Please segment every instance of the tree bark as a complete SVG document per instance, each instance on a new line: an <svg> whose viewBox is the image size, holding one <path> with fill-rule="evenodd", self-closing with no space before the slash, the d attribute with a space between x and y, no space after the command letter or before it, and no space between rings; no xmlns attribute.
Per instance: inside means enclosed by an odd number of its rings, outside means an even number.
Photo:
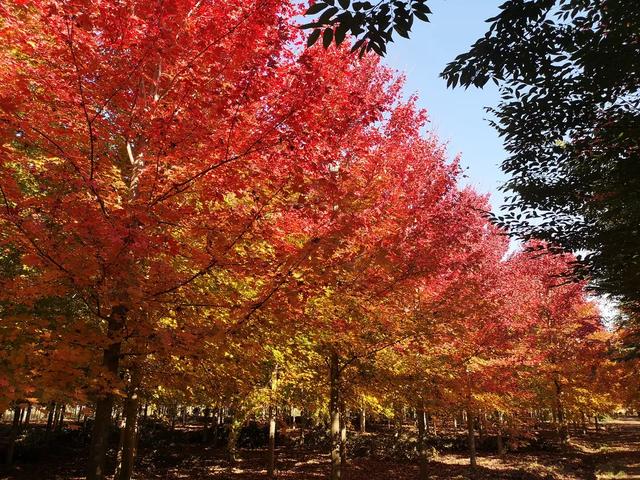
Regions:
<svg viewBox="0 0 640 480"><path fill-rule="evenodd" d="M27 427L29 426L32 412L32 405L30 402L27 408L25 417L24 422L24 426Z"/></svg>
<svg viewBox="0 0 640 480"><path fill-rule="evenodd" d="M496 412L497 434L497 446L498 454L501 458L505 455L505 451L503 438L502 425L502 412Z"/></svg>
<svg viewBox="0 0 640 480"><path fill-rule="evenodd" d="M57 403L54 405L53 412L53 416L51 430L53 432L57 431L57 427L59 419L59 413L61 406L61 405Z"/></svg>
<svg viewBox="0 0 640 480"><path fill-rule="evenodd" d="M237 442L240 432L242 426L244 422L244 418L243 414L240 419L237 411L232 417L230 427L228 440L227 445L227 451L228 459L230 463L235 463L237 460Z"/></svg>
<svg viewBox="0 0 640 480"><path fill-rule="evenodd" d="M360 433L366 433L366 409L364 405L363 405L360 412L359 425L359 429Z"/></svg>
<svg viewBox="0 0 640 480"><path fill-rule="evenodd" d="M340 413L340 457L341 465L345 467L347 460L347 425L348 415L346 414L346 410L343 406Z"/></svg>
<svg viewBox="0 0 640 480"><path fill-rule="evenodd" d="M557 428L558 438L561 445L564 446L566 445L568 438L567 428L562 401L562 387L560 382L557 378L554 379L555 391L555 396L557 415Z"/></svg>
<svg viewBox="0 0 640 480"><path fill-rule="evenodd" d="M423 399L419 401L417 409L418 444L419 470L419 480L428 480L428 467L427 444L427 418Z"/></svg>
<svg viewBox="0 0 640 480"><path fill-rule="evenodd" d="M31 422L31 409L32 407L30 403L29 403L24 411L24 416L25 417L20 420L20 424L24 427L28 427L29 426L29 422Z"/></svg>
<svg viewBox="0 0 640 480"><path fill-rule="evenodd" d="M64 420L66 409L66 404L62 404L59 408L58 413L58 418L56 422L56 431L59 431L58 432L62 430L64 425Z"/></svg>
<svg viewBox="0 0 640 480"><path fill-rule="evenodd" d="M116 458L116 471L114 477L117 480L120 473L120 467L122 463L122 457L124 449L125 427L125 418L117 419L116 426L119 432L118 439L118 444Z"/></svg>
<svg viewBox="0 0 640 480"><path fill-rule="evenodd" d="M476 450L475 440L474 423L474 417L472 412L469 409L466 416L467 424L468 446L469 450L470 464L472 472L476 472L475 471L477 465Z"/></svg>
<svg viewBox="0 0 640 480"><path fill-rule="evenodd" d="M278 379L278 364L276 363L271 376L270 385L272 396L270 403L268 412L269 422L268 454L268 466L267 470L268 476L271 479L275 478L275 456L276 424L276 417L277 409L276 409L274 396L277 389Z"/></svg>
<svg viewBox="0 0 640 480"><path fill-rule="evenodd" d="M53 426L54 417L56 409L56 405L55 401L50 403L50 408L48 413L47 422L45 433L45 443L48 443Z"/></svg>
<svg viewBox="0 0 640 480"><path fill-rule="evenodd" d="M103 480L105 473L105 463L108 446L114 397L113 393L107 393L97 400L96 405L95 417L92 434L88 465L87 480ZM126 307L121 305L113 308L108 323L108 337L111 342L103 352L103 366L109 375L115 380L118 376L121 346L120 336L123 328L126 314Z"/></svg>
<svg viewBox="0 0 640 480"><path fill-rule="evenodd" d="M116 471L115 480L130 480L132 475L135 461L138 426L139 396L139 373L135 371L132 374L131 382L127 397L124 404L124 413L123 411L125 425L122 431L122 448L120 456L120 461Z"/></svg>
<svg viewBox="0 0 640 480"><path fill-rule="evenodd" d="M121 424L122 411L119 405L117 405L117 400L118 399L114 400L114 405L112 415L112 421L114 428L118 429L119 431Z"/></svg>
<svg viewBox="0 0 640 480"><path fill-rule="evenodd" d="M19 434L20 428L20 423L21 409L19 405L15 405L14 409L12 425L9 435L7 443L5 458L5 464L8 466L12 465L14 457L15 449L15 444Z"/></svg>
<svg viewBox="0 0 640 480"><path fill-rule="evenodd" d="M210 428L209 424L210 408L206 407L203 412L203 421L204 425L203 432L202 440L203 438L203 443L207 443L208 442L209 434L209 428ZM146 406L145 404L145 408L146 410Z"/></svg>
<svg viewBox="0 0 640 480"><path fill-rule="evenodd" d="M178 408L176 404L172 404L169 408L170 422L171 428L171 432L174 432L176 423L177 411Z"/></svg>
<svg viewBox="0 0 640 480"><path fill-rule="evenodd" d="M276 410L274 406L270 404L268 414L269 418L269 422L268 455L268 468L267 470L268 478L272 479L275 478L275 447L276 425Z"/></svg>
<svg viewBox="0 0 640 480"><path fill-rule="evenodd" d="M331 449L331 480L341 480L340 434L340 411L339 407L340 397L340 370L338 353L331 353L330 364L330 417L331 422L330 427Z"/></svg>
<svg viewBox="0 0 640 480"><path fill-rule="evenodd" d="M471 374L467 369L467 398L466 420L469 452L471 472L471 477L475 479L476 465L477 467L476 448L474 426L473 398L472 389L472 381Z"/></svg>

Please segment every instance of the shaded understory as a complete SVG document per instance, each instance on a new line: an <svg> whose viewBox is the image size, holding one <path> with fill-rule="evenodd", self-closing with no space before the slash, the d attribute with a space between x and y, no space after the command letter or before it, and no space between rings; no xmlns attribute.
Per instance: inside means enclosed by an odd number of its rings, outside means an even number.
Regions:
<svg viewBox="0 0 640 480"><path fill-rule="evenodd" d="M573 480L640 479L640 419L625 418L608 423L603 431L574 436L566 450L550 448L540 449L530 448L508 453L502 460L489 452L481 452L475 479L517 480ZM264 448L241 448L238 461L234 464L228 462L223 448L195 440L198 432L183 431L173 435L153 437L151 441L141 444L136 479L191 480L210 479L249 480L266 478L265 461L266 452ZM381 432L354 436L352 457L349 461L343 479L348 480L398 479L417 479L418 470L416 462L407 456L403 458L402 451L391 451L385 447L393 442L390 432ZM68 441L62 436L53 441L48 448L25 452L12 469L0 470L0 480L69 479L82 479L86 448L79 441ZM325 448L287 445L277 449L278 478L301 479L328 478L329 466ZM430 475L433 480L469 478L468 461L464 453L454 446L443 449L430 463Z"/></svg>

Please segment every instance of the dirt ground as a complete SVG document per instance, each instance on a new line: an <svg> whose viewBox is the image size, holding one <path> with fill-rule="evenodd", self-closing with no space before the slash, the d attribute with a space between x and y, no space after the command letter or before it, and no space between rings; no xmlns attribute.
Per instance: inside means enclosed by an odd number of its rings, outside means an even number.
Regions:
<svg viewBox="0 0 640 480"><path fill-rule="evenodd" d="M607 422L604 431L593 432L573 438L565 451L533 451L507 454L503 459L480 452L475 480L573 480L640 479L640 418L624 418ZM142 451L135 479L140 480L249 480L265 478L265 449L241 450L239 461L233 466L226 461L222 450L198 444L166 444ZM82 479L85 459L81 449L56 445L35 461L16 465L10 470L0 470L0 480L61 480ZM277 452L278 478L296 480L329 478L328 455L316 450L281 448ZM413 479L417 478L418 468L414 463L365 458L350 459L343 476L344 480ZM459 480L471 478L467 458L462 454L445 453L440 455L430 463L431 480L455 479Z"/></svg>

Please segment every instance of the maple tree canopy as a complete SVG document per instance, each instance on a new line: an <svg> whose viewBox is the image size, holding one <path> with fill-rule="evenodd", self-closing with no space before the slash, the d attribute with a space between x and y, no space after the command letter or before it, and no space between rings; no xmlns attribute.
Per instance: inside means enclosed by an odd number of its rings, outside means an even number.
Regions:
<svg viewBox="0 0 640 480"><path fill-rule="evenodd" d="M562 284L562 277L575 258L522 251L510 253L504 232L487 220L488 198L459 185L460 164L428 128L428 115L403 94L403 79L373 56L353 57L347 48L305 47L305 35L295 24L303 6L282 0L230 1L162 0L92 1L14 0L0 4L0 366L0 406L18 409L21 402L89 405L94 418L87 479L103 479L113 408L122 405L128 449L132 458L140 399L165 409L174 421L177 405L228 406L235 413L229 424L230 451L248 415L285 400L318 416L330 413L334 479L340 469L338 427L346 405L364 404L391 414L399 405L417 409L520 412L536 404L553 404L556 411L611 411L620 399L603 388L621 369L607 359L607 346L614 336L603 328L596 309L586 296L584 283ZM529 244L547 254L548 244Z"/></svg>

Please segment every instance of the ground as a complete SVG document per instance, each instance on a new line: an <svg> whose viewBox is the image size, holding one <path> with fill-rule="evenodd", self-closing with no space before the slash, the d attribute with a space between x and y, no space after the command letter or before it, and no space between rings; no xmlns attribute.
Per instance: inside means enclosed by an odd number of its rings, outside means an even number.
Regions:
<svg viewBox="0 0 640 480"><path fill-rule="evenodd" d="M480 451L476 480L571 480L640 479L640 419L628 417L609 421L603 430L573 437L565 451L553 450L508 453L503 459ZM141 459L135 478L139 480L249 480L265 478L265 449L241 449L237 464L232 465L227 462L222 449L205 446L201 443L159 441L153 448L141 448ZM35 459L26 459L11 469L0 471L0 480L68 480L82 478L85 447L54 445ZM282 447L278 449L278 478L295 480L328 478L329 468L327 454L315 449ZM418 470L415 462L362 457L350 459L343 478L347 480L416 479ZM455 479L460 480L471 478L467 458L461 453L440 453L430 464L431 480Z"/></svg>

